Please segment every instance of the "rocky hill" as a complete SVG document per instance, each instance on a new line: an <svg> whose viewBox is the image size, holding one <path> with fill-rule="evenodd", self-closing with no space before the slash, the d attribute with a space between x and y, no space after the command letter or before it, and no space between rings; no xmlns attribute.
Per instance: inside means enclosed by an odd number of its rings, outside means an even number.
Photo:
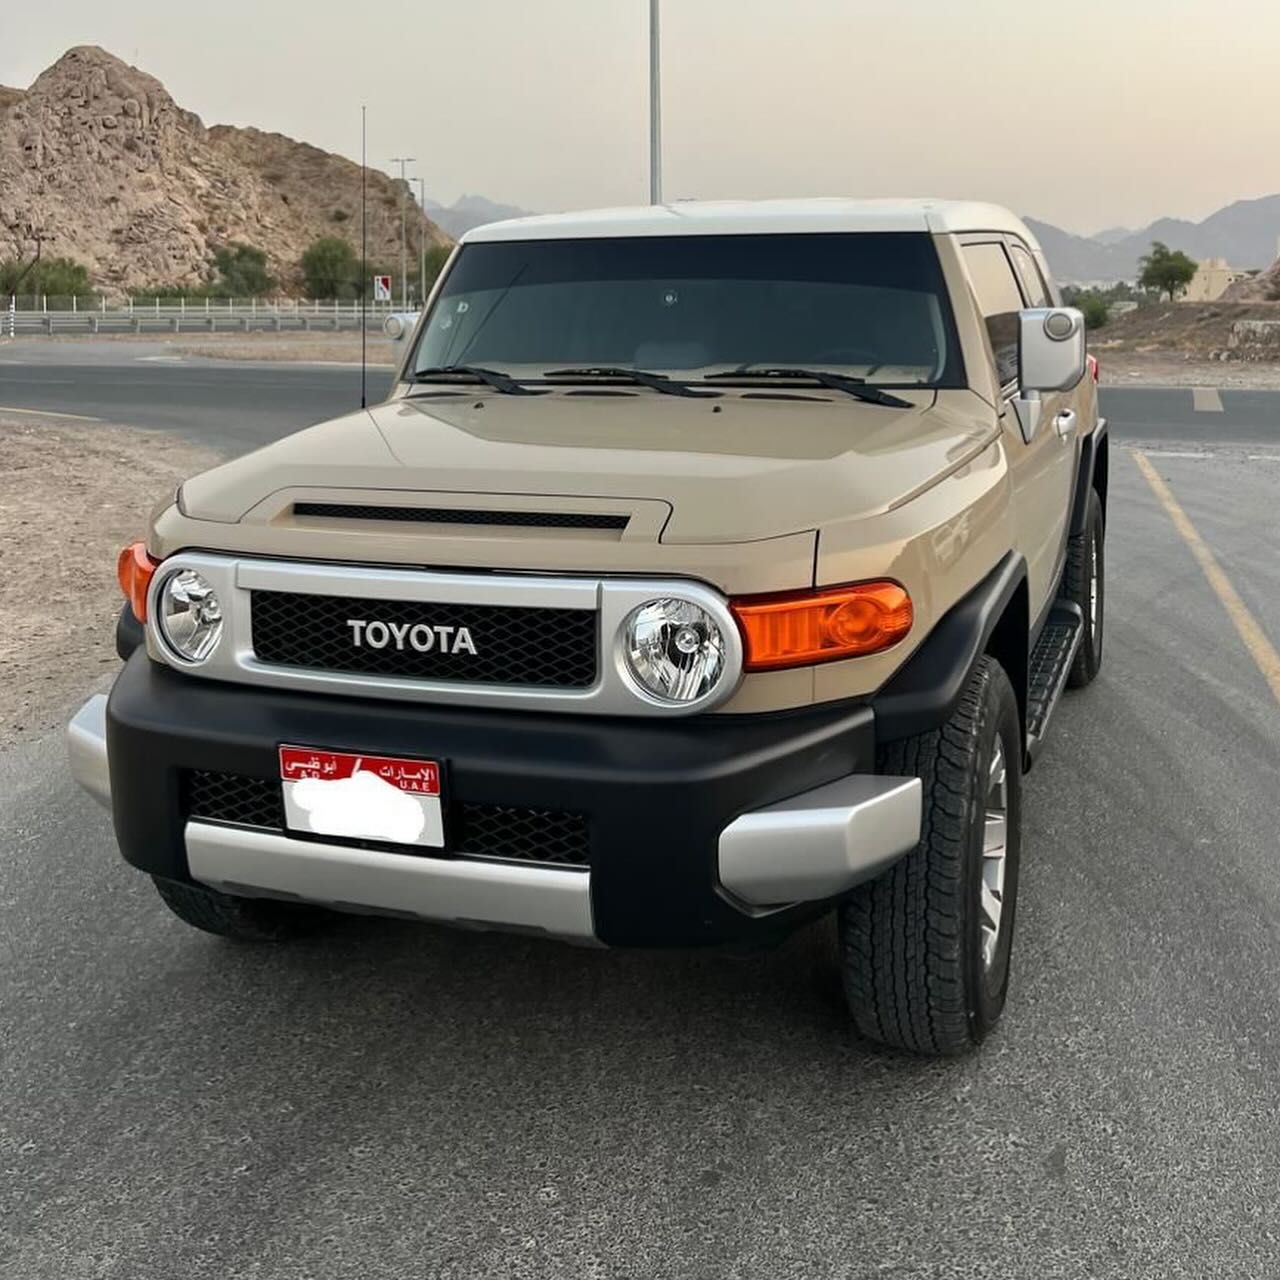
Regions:
<svg viewBox="0 0 1280 1280"><path fill-rule="evenodd" d="M1223 300L1233 302L1280 302L1280 260L1267 270L1254 277L1240 281L1228 288Z"/></svg>
<svg viewBox="0 0 1280 1280"><path fill-rule="evenodd" d="M358 164L280 135L227 127L206 128L196 115L179 107L160 82L95 46L71 48L24 92L0 89L0 257L29 256L39 235L45 256L67 256L87 266L97 286L113 291L170 285L196 285L208 280L213 252L230 242L245 242L266 252L272 271L286 286L296 282L298 259L306 246L321 236L338 235L359 244L361 171ZM372 263L399 264L401 184L372 169L368 174L369 256ZM449 243L449 236L418 211L412 198L406 200L410 244L416 254L420 231L431 245Z"/></svg>

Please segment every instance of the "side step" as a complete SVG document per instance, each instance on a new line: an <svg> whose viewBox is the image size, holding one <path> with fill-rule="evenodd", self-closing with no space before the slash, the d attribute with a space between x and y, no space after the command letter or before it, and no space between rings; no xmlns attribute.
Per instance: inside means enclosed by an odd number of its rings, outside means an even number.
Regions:
<svg viewBox="0 0 1280 1280"><path fill-rule="evenodd" d="M1029 761L1034 761L1043 746L1049 722L1064 689L1067 677L1083 635L1083 616L1078 604L1060 599L1053 606L1049 617L1029 658L1027 722L1027 749Z"/></svg>

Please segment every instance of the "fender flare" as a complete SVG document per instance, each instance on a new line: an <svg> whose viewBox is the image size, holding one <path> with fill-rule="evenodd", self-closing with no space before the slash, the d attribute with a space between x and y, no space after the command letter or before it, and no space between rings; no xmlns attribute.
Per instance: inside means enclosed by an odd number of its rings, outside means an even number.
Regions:
<svg viewBox="0 0 1280 1280"><path fill-rule="evenodd" d="M1081 439L1081 448L1069 527L1070 535L1079 534L1084 530L1088 507L1087 502L1089 493L1095 486L1095 479L1100 463L1105 472L1109 462L1109 437L1107 419L1099 417L1093 431ZM1105 509L1105 484L1100 490Z"/></svg>
<svg viewBox="0 0 1280 1280"><path fill-rule="evenodd" d="M873 697L877 742L898 740L932 730L949 718L958 704L968 678L1014 598L1027 581L1027 564L1021 554L1011 550L993 570L943 616L920 647ZM1010 673L1016 689L1017 674Z"/></svg>

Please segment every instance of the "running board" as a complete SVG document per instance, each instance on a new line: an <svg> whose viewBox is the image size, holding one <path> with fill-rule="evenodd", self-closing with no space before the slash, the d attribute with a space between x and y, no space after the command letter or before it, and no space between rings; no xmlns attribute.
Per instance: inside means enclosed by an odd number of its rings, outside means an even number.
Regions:
<svg viewBox="0 0 1280 1280"><path fill-rule="evenodd" d="M1050 720L1065 687L1067 677L1082 639L1083 617L1081 610L1074 602L1059 600L1053 605L1050 615L1030 656L1028 674L1027 735L1028 764L1035 760L1043 746Z"/></svg>

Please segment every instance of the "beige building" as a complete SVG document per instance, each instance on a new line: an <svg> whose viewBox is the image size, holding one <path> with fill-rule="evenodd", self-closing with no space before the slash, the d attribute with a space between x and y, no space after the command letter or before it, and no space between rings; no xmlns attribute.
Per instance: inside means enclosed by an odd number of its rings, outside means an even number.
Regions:
<svg viewBox="0 0 1280 1280"><path fill-rule="evenodd" d="M1224 258L1209 258L1199 263L1196 274L1182 295L1182 300L1196 302L1208 302L1216 300L1224 294L1227 289L1238 281L1249 277L1250 271L1230 267Z"/></svg>

